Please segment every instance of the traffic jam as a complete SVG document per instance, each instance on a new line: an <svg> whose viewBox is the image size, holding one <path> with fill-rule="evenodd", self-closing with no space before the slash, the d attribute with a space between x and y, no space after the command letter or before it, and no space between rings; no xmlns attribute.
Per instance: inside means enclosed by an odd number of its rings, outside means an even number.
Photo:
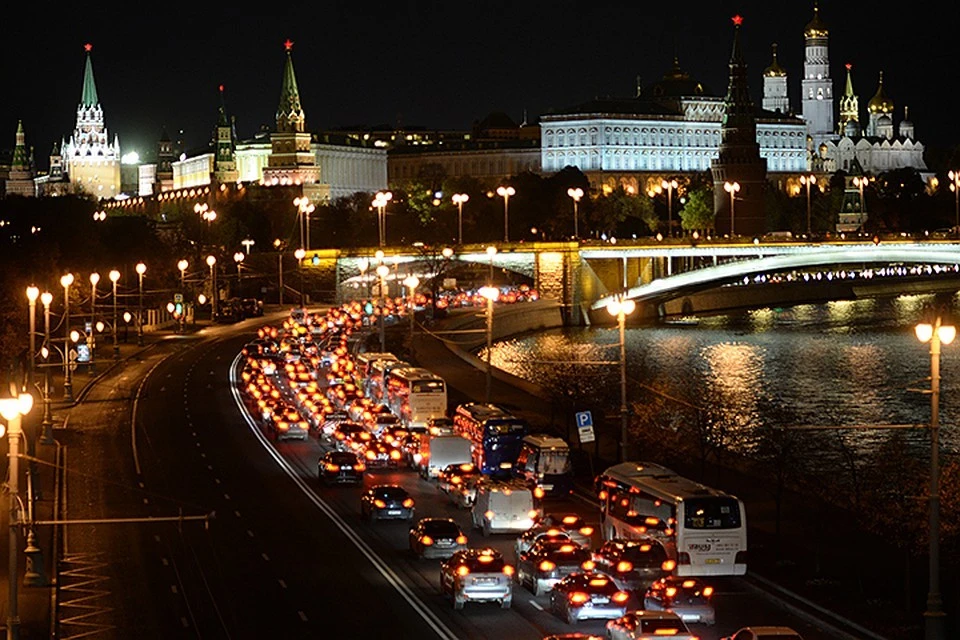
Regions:
<svg viewBox="0 0 960 640"><path fill-rule="evenodd" d="M711 575L691 575L691 566L677 567L676 518L666 516L653 527L647 514L643 526L613 529L601 521L605 499L615 513L611 472L586 500L575 498L569 445L561 438L531 431L526 422L493 404L467 403L449 408L445 382L427 369L403 361L391 353L360 352L362 339L371 326L362 303L354 301L321 313L296 309L278 326L264 325L243 348L238 382L246 409L270 441L317 442L321 453L316 463L318 491L342 495L351 486L359 490L360 527L404 527L405 551L423 567L435 562L435 590L454 610L496 607L509 610L521 597L537 610L552 613L564 633L583 632L581 637L634 638L717 638L716 634L703 635L717 621ZM786 629L775 638L800 640L800 634ZM562 637L545 631L543 638Z"/></svg>

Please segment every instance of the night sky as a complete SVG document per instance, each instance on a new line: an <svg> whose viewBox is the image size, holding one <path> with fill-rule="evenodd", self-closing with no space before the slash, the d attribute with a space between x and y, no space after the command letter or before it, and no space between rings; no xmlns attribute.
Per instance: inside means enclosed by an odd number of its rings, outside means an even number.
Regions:
<svg viewBox="0 0 960 640"><path fill-rule="evenodd" d="M525 108L531 121L549 109L566 107L602 95L633 96L637 74L646 84L662 77L678 54L681 67L719 96L725 95L734 13L744 15L742 40L754 102L760 103L763 70L771 61L771 42L779 43L779 60L789 74L791 105L798 112L805 26L813 16L813 2L700 2L650 3L640 1L403 1L372 3L356 0L351 2L193 3L72 3L65 8L41 2L10 4L0 27L4 51L0 74L4 88L0 106L0 148L13 148L17 119L22 119L40 169L46 169L52 143L71 134L81 92L85 42L91 42L97 87L111 137L118 133L123 153L134 150L150 158L163 125L173 138L181 128L188 150L208 141L217 118L219 84L225 85L228 112L235 116L239 137L248 139L263 125L273 126L280 89L285 39L294 40L294 63L310 131L356 125L397 124L463 130L492 111L504 111L519 123ZM908 105L918 139L929 147L960 143L956 102L958 10L954 3L904 4L891 13L875 2L823 0L820 13L828 26L834 93L842 95L847 61L854 65L854 85L863 111L876 90L878 71L883 70L886 93L895 101L897 123Z"/></svg>

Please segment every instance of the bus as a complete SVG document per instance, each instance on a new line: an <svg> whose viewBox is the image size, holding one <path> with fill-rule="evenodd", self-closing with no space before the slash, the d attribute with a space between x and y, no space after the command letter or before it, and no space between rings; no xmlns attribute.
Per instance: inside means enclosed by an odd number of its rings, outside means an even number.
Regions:
<svg viewBox="0 0 960 640"><path fill-rule="evenodd" d="M408 363L401 361L390 353L390 356L373 359L368 366L368 372L364 380L363 389L366 396L377 402L386 403L386 396L385 392L386 376L390 368L398 366L413 366Z"/></svg>
<svg viewBox="0 0 960 640"><path fill-rule="evenodd" d="M373 363L378 360L399 360L394 354L386 352L366 352L357 354L354 358L356 383L364 390L365 395L369 395L368 390L368 381L371 375Z"/></svg>
<svg viewBox="0 0 960 640"><path fill-rule="evenodd" d="M572 493L574 482L569 444L560 437L539 433L526 435L522 440L521 447L514 472L516 476L525 480L534 487L539 487L547 494L563 495Z"/></svg>
<svg viewBox="0 0 960 640"><path fill-rule="evenodd" d="M525 421L492 404L468 403L458 406L453 417L455 433L468 438L473 444L474 462L483 474L508 477L512 475L520 450L522 441L529 431L529 426Z"/></svg>
<svg viewBox="0 0 960 640"><path fill-rule="evenodd" d="M426 431L429 419L447 416L447 393L445 381L428 370L420 367L398 367L390 370L386 378L386 403L409 430Z"/></svg>
<svg viewBox="0 0 960 640"><path fill-rule="evenodd" d="M676 574L682 576L745 575L747 566L747 529L744 505L737 497L690 480L660 465L647 462L625 462L610 467L597 477L596 483L601 512L601 529L604 540L637 538L651 536L662 542L670 558L676 561Z"/></svg>

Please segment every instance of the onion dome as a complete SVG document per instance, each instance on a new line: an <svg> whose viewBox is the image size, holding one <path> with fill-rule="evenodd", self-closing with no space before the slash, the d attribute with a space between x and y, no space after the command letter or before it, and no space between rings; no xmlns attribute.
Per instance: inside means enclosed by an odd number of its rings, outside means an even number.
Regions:
<svg viewBox="0 0 960 640"><path fill-rule="evenodd" d="M860 137L860 127L859 123L855 120L848 120L844 126L844 135L849 138L856 138Z"/></svg>
<svg viewBox="0 0 960 640"><path fill-rule="evenodd" d="M664 75L662 80L651 85L650 90L651 94L656 97L671 97L694 96L704 95L707 92L702 84L680 68L678 59L675 55L672 69Z"/></svg>
<svg viewBox="0 0 960 640"><path fill-rule="evenodd" d="M879 77L879 85L876 93L868 103L867 108L870 113L892 114L894 107L893 101L885 94L883 86L883 73L881 70Z"/></svg>
<svg viewBox="0 0 960 640"><path fill-rule="evenodd" d="M828 34L828 30L824 22L820 19L819 12L819 6L815 2L814 9L814 17L806 26L804 30L805 37L810 38L827 37Z"/></svg>
<svg viewBox="0 0 960 640"><path fill-rule="evenodd" d="M777 43L772 43L773 58L772 63L764 69L763 74L766 77L782 77L786 76L786 71L779 65L777 57Z"/></svg>

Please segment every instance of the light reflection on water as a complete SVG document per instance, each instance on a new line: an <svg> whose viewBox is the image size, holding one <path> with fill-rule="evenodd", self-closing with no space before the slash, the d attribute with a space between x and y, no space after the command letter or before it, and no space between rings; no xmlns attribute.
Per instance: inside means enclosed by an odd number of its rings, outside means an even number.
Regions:
<svg viewBox="0 0 960 640"><path fill-rule="evenodd" d="M643 397L642 385L649 385L676 402L667 402L680 413L682 402L711 407L731 431L750 431L756 434L787 416L792 425L867 425L924 424L930 421L930 395L908 390L929 388L930 363L929 346L918 342L912 330L929 304L945 304L960 321L960 297L936 298L932 295L916 295L887 299L833 302L692 319L681 322L625 330L630 399ZM540 385L559 397L572 394L598 402L614 413L619 405L618 331L615 327L566 328L495 343L492 355L493 365ZM940 416L944 451L948 454L960 452L960 433L956 427L960 408L960 345L959 341L942 349ZM890 436L891 430L873 430L819 432L841 439L863 453L870 453ZM910 447L928 447L927 433L911 429L906 436ZM743 439L742 449L750 448L750 439Z"/></svg>

